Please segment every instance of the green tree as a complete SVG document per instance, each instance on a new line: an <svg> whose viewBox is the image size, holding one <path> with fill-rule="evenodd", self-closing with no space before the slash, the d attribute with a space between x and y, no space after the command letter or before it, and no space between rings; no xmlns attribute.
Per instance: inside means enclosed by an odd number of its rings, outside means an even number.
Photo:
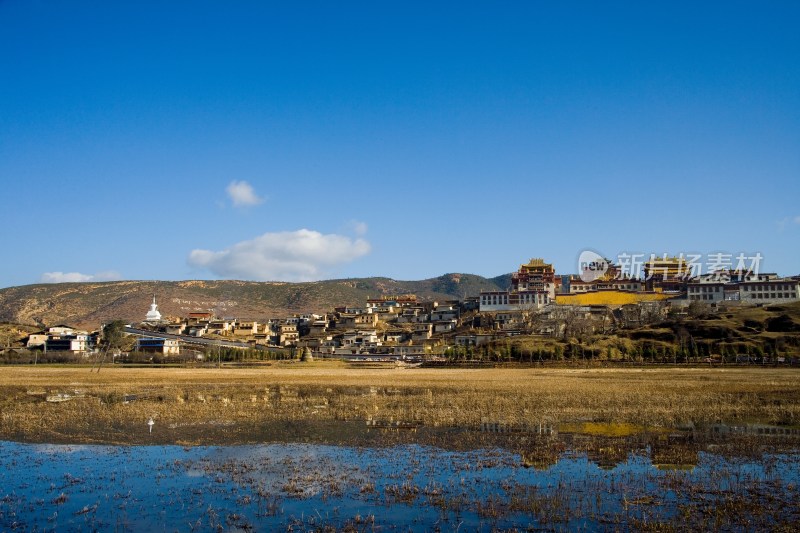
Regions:
<svg viewBox="0 0 800 533"><path fill-rule="evenodd" d="M130 341L125 332L126 323L121 320L116 320L102 326L99 344L100 351L98 355L99 359L99 363L97 367L97 372L99 372L106 357L109 351L119 351L125 348L130 349L131 345Z"/></svg>
<svg viewBox="0 0 800 533"><path fill-rule="evenodd" d="M121 320L116 320L102 327L101 342L101 347L112 350L120 349L119 350L126 348L129 343L125 331L125 322Z"/></svg>
<svg viewBox="0 0 800 533"><path fill-rule="evenodd" d="M559 361L563 360L564 358L564 350L562 346L557 344L554 350L554 358Z"/></svg>

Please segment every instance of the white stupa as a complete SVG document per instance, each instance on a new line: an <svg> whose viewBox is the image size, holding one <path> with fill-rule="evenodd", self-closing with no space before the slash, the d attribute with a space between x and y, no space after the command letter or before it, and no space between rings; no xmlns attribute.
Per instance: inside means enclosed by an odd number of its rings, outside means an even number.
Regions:
<svg viewBox="0 0 800 533"><path fill-rule="evenodd" d="M150 310L147 312L145 320L147 322L153 322L160 321L162 316L160 312L158 311L158 307L156 301L155 295L153 295L153 301L150 306Z"/></svg>

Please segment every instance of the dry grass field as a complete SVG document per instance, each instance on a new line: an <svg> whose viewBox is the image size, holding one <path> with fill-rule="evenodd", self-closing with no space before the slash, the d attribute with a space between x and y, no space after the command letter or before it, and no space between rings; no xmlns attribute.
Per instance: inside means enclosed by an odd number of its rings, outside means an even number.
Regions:
<svg viewBox="0 0 800 533"><path fill-rule="evenodd" d="M0 367L0 440L138 442L146 431L146 421L152 417L162 442L207 441L225 433L227 440L250 434L256 426L278 422L301 422L353 420L404 421L433 426L477 426L484 422L508 424L563 424L579 422L610 422L655 428L722 421L800 425L800 370L744 368L572 369L493 368L479 369L356 368L338 362L282 363L259 369L152 369L111 367L94 374L86 368L42 367Z"/></svg>

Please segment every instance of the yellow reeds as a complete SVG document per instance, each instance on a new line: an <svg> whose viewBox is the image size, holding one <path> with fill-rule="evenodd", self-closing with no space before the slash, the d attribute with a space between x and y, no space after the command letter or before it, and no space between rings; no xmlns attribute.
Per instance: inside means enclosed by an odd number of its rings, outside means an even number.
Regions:
<svg viewBox="0 0 800 533"><path fill-rule="evenodd" d="M373 420L399 422L411 421L434 426L477 426L486 421L509 425L554 424L576 422L605 422L653 427L722 421L758 421L771 424L800 425L800 371L792 369L672 369L541 369L519 368L458 369L353 369L339 363L321 362L308 365L286 363L258 369L165 369L109 368L96 375L82 368L35 368L7 367L0 369L0 439L32 439L49 435L56 438L82 435L113 442L144 438L149 417L155 419L154 434L176 441L188 433L220 430L231 431L270 422L297 421ZM47 398L66 399L48 403Z"/></svg>

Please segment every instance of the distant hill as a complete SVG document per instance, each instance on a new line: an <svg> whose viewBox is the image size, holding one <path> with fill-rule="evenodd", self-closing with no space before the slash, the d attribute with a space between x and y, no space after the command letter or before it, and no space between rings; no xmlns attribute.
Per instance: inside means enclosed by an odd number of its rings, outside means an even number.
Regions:
<svg viewBox="0 0 800 533"><path fill-rule="evenodd" d="M0 322L36 325L50 325L61 323L84 327L96 327L103 322L113 319L141 322L155 293L162 316L181 317L192 311L214 310L217 315L251 319L264 319L302 312L326 312L337 306L350 305L363 305L367 298L403 294L415 294L422 300L452 299L478 295L481 290L507 289L510 274L488 279L477 275L452 273L420 281L399 281L380 277L347 279L300 283L232 281L134 281L39 284L0 289Z"/></svg>

